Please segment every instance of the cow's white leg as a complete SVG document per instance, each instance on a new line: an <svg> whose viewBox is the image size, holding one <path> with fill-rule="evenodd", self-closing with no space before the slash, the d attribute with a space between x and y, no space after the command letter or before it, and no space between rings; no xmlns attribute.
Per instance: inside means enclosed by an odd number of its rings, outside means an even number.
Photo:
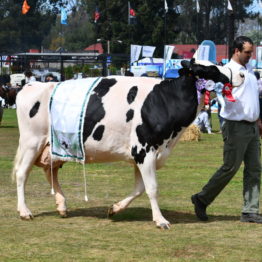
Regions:
<svg viewBox="0 0 262 262"><path fill-rule="evenodd" d="M20 214L20 217L27 220L33 218L31 211L30 211L26 205L25 200L25 185L30 171L35 160L35 157L36 153L34 149L29 149L25 151L23 151L23 153L19 152L19 148L17 154L18 155L15 166L15 171L17 186L17 192L18 202L17 209Z"/></svg>
<svg viewBox="0 0 262 262"><path fill-rule="evenodd" d="M67 216L67 211L66 200L59 183L58 178L58 173L59 167L55 167L54 169L53 167L53 176L51 174L51 170L50 168L44 169L47 178L51 186L52 184L52 180L51 182L52 176L53 178L53 185L55 193L55 197L57 208L57 210L62 218Z"/></svg>
<svg viewBox="0 0 262 262"><path fill-rule="evenodd" d="M122 200L117 203L113 204L111 208L110 208L108 212L109 216L111 216L117 213L118 213L128 207L131 202L136 198L142 194L145 190L144 184L141 175L140 171L136 165L135 168L134 172L135 176L135 186L133 191L129 196Z"/></svg>
<svg viewBox="0 0 262 262"><path fill-rule="evenodd" d="M165 219L162 214L159 207L157 200L157 191L156 170L156 166L155 159L156 159L153 153L148 153L144 159L144 163L142 164L138 164L139 169L140 169L143 180L145 187L146 192L149 198L151 205L153 221L156 223L156 226L165 229L169 229L170 227L170 222Z"/></svg>

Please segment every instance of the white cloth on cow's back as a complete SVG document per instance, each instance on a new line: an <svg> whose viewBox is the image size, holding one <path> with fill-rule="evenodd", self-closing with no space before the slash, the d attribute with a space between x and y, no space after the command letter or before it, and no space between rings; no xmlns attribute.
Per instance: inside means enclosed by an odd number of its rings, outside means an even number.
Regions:
<svg viewBox="0 0 262 262"><path fill-rule="evenodd" d="M50 100L49 113L50 111L51 135L50 139L52 160L72 161L83 162L85 161L85 156L83 142L83 128L86 109L90 95L95 86L100 82L101 78L97 77L98 78L93 78L70 80L63 82L57 84L52 93Z"/></svg>

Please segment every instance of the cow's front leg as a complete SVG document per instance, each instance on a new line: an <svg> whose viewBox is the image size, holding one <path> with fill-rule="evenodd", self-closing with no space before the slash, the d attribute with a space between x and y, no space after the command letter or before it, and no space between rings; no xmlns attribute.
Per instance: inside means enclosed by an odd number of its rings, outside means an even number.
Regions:
<svg viewBox="0 0 262 262"><path fill-rule="evenodd" d="M133 191L129 196L122 200L117 203L113 204L109 210L108 211L108 215L111 216L127 208L132 201L143 193L145 190L144 184L141 175L140 171L136 165L135 168L135 186Z"/></svg>
<svg viewBox="0 0 262 262"><path fill-rule="evenodd" d="M156 224L157 227L165 229L169 229L170 227L170 222L165 219L162 214L159 207L157 199L157 189L156 172L156 168L155 155L151 152L146 155L142 164L138 164L139 169L140 169L143 180L145 187L146 192L149 198L151 204L153 220Z"/></svg>
<svg viewBox="0 0 262 262"><path fill-rule="evenodd" d="M66 200L59 183L58 178L58 173L59 167L57 167L53 168L53 175L51 175L51 171L50 167L46 169L44 169L46 176L51 186L53 185L55 193L56 204L57 206L57 210L59 213L61 217L67 217L67 211ZM52 181L52 176L53 178L53 184Z"/></svg>

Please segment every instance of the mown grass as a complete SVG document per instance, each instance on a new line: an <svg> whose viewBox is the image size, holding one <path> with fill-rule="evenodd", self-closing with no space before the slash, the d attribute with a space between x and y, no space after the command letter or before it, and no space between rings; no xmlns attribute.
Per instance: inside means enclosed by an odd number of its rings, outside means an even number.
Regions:
<svg viewBox="0 0 262 262"><path fill-rule="evenodd" d="M151 219L151 212L148 199L146 194L134 201L128 209L110 219L107 218L107 209L114 202L123 199L133 188L133 171L131 165L124 163L96 164L87 166L87 174L89 202L84 202L84 188L81 166L71 163L65 165L60 172L60 180L64 191L68 199L69 217L65 219L60 218L56 212L54 200L50 193L50 188L40 168L34 168L29 178L26 190L27 203L34 215L34 221L21 221L16 211L16 186L11 181L10 175L18 141L18 132L14 109L5 110L2 125L0 129L0 261L107 261L184 261L197 262L201 261L252 262L262 261L262 225L240 223L239 219L242 203L242 168L226 188L208 209L210 221L206 223L199 222L195 217L190 199L191 194L199 191L222 161L222 142L220 134L210 135L203 135L201 142L180 142L174 150L165 167L158 171L159 193L159 204L164 215L172 224L171 229L166 231L157 229ZM214 130L218 130L218 124L216 114L213 118Z"/></svg>

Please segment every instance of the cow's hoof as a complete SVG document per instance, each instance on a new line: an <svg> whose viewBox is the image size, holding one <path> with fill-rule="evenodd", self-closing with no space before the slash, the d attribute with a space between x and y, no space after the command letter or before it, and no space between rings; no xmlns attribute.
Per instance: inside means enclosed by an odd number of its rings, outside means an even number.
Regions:
<svg viewBox="0 0 262 262"><path fill-rule="evenodd" d="M21 220L30 221L28 220L33 220L33 215L29 214L31 215L21 216L20 215Z"/></svg>
<svg viewBox="0 0 262 262"><path fill-rule="evenodd" d="M67 218L68 216L67 211L59 211L59 214L61 218Z"/></svg>
<svg viewBox="0 0 262 262"><path fill-rule="evenodd" d="M162 224L157 225L158 228L166 230L170 229L170 224L160 223Z"/></svg>
<svg viewBox="0 0 262 262"><path fill-rule="evenodd" d="M116 214L114 211L113 205L108 209L107 216L109 218Z"/></svg>

